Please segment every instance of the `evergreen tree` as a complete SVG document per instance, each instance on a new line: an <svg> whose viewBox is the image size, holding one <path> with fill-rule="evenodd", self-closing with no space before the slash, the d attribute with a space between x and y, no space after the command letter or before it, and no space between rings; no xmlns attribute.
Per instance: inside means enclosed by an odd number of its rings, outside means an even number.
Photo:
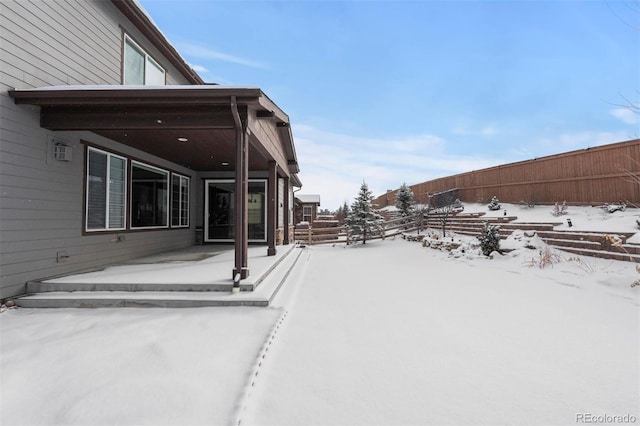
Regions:
<svg viewBox="0 0 640 426"><path fill-rule="evenodd" d="M339 207L336 213L336 218L339 222L341 226L344 224L350 212L348 204L346 200L345 200L343 206Z"/></svg>
<svg viewBox="0 0 640 426"><path fill-rule="evenodd" d="M382 226L383 218L372 203L373 198L373 193L369 190L367 185L363 180L359 193L357 197L351 206L351 210L347 217L346 222L348 232L349 240L356 240L361 239L365 245L367 239L382 232Z"/></svg>
<svg viewBox="0 0 640 426"><path fill-rule="evenodd" d="M413 191L404 182L399 189L396 194L395 206L399 210L402 217L410 216L413 212L414 196Z"/></svg>
<svg viewBox="0 0 640 426"><path fill-rule="evenodd" d="M481 235L477 237L479 239L482 253L486 256L489 256L493 252L499 250L500 241L499 226L489 224L488 222L485 222L482 231Z"/></svg>

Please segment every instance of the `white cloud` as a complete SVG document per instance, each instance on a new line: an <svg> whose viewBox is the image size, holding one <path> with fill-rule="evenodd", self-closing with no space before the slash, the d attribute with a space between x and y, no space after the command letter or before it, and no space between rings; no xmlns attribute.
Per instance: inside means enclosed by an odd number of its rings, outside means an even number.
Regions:
<svg viewBox="0 0 640 426"><path fill-rule="evenodd" d="M297 153L301 170L300 176L303 186L301 194L321 194L321 208L336 209L346 200L350 203L356 195L363 180L367 182L371 191L377 196L396 189L404 182L411 185L446 176L568 151L623 141L631 138L625 131L613 132L586 131L560 134L551 138L540 138L523 142L518 146L513 146L498 157L483 151L484 139L477 135L478 141L466 140L465 145L470 149L463 155L448 154L453 150L452 143L436 135L425 134L393 138L365 137L327 131L305 124L294 124L293 129Z"/></svg>
<svg viewBox="0 0 640 426"><path fill-rule="evenodd" d="M611 115L626 124L635 125L639 125L640 121L640 116L632 111L631 109L625 108L616 108L618 109L613 109L609 111Z"/></svg>
<svg viewBox="0 0 640 426"><path fill-rule="evenodd" d="M495 126L491 125L487 125L483 127L477 128L473 128L464 124L460 124L451 129L451 133L456 135L471 136L493 136L499 133L499 130Z"/></svg>
<svg viewBox="0 0 640 426"><path fill-rule="evenodd" d="M268 65L264 64L260 62L248 59L222 52L209 48L186 42L178 43L179 50L183 55L203 59L207 59L232 63L258 69L269 69Z"/></svg>
<svg viewBox="0 0 640 426"><path fill-rule="evenodd" d="M560 134L556 137L539 139L536 145L548 149L536 150L538 155L549 155L571 150L598 146L627 140L632 137L625 131L609 132L583 131L583 132ZM547 152L550 147L552 152Z"/></svg>
<svg viewBox="0 0 640 426"><path fill-rule="evenodd" d="M200 65L190 64L191 68L198 73L204 73L208 72L207 68L204 68L206 67Z"/></svg>
<svg viewBox="0 0 640 426"><path fill-rule="evenodd" d="M377 196L389 189L396 189L404 182L411 185L435 178L478 169L500 164L500 160L473 155L463 156L447 155L447 142L438 136L426 134L395 138L381 138L356 136L326 131L307 125L300 124L293 127L297 154L301 170L300 176L303 186L301 193L321 195L322 208L337 209L346 199L350 203L357 193L362 182L366 181L371 191Z"/></svg>

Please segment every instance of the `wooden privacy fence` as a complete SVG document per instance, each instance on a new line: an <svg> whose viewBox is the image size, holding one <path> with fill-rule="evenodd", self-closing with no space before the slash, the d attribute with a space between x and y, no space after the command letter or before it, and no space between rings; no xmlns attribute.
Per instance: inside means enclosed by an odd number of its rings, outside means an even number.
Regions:
<svg viewBox="0 0 640 426"><path fill-rule="evenodd" d="M295 241L309 245L318 244L345 243L357 242L349 240L346 226L340 226L336 227L328 227L322 228L316 227L300 228L296 228L295 233ZM382 231L374 235L368 236L366 240L383 239L401 234L403 233L423 229L423 220L422 215L418 214L389 220L382 222Z"/></svg>
<svg viewBox="0 0 640 426"><path fill-rule="evenodd" d="M411 186L416 201L423 204L428 204L430 194L454 188L458 188L458 196L462 201L486 203L495 195L504 203L551 204L564 201L574 205L598 205L621 201L640 204L640 185L632 180L629 175L640 176L640 139L628 141L580 150L513 163L441 178L417 184ZM380 207L394 205L397 191L390 191L373 201Z"/></svg>

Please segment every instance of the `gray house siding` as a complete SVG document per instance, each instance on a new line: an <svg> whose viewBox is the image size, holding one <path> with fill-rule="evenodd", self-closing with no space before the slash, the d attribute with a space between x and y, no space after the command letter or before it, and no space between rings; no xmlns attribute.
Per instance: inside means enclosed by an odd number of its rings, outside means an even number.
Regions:
<svg viewBox="0 0 640 426"><path fill-rule="evenodd" d="M144 37L110 2L104 1L6 1L0 2L1 23L0 46L4 74L6 64L8 79L3 76L1 83L10 87L22 88L63 85L121 84L122 34L124 30L152 56L167 71L167 84L187 84L186 80L175 69Z"/></svg>
<svg viewBox="0 0 640 426"><path fill-rule="evenodd" d="M196 175L182 167L88 132L53 132L39 127L39 108L25 105L18 106L7 94L8 89L62 85L120 84L123 29L166 69L168 85L188 83L109 1L9 1L3 0L0 4L0 144L0 299L23 293L27 281L101 266L133 257L190 245L194 242L195 190ZM190 228L166 230L132 231L117 233L83 234L85 150L82 141L191 177ZM68 162L53 160L51 137L63 139L72 149L72 160Z"/></svg>

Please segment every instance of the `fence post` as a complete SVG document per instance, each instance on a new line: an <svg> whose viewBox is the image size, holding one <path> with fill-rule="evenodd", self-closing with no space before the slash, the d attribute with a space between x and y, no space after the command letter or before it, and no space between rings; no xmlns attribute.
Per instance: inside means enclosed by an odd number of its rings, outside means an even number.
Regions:
<svg viewBox="0 0 640 426"><path fill-rule="evenodd" d="M382 240L385 240L386 236L386 222L383 221L382 224Z"/></svg>
<svg viewBox="0 0 640 426"><path fill-rule="evenodd" d="M308 245L312 245L312 229L310 225L307 231L308 233Z"/></svg>

